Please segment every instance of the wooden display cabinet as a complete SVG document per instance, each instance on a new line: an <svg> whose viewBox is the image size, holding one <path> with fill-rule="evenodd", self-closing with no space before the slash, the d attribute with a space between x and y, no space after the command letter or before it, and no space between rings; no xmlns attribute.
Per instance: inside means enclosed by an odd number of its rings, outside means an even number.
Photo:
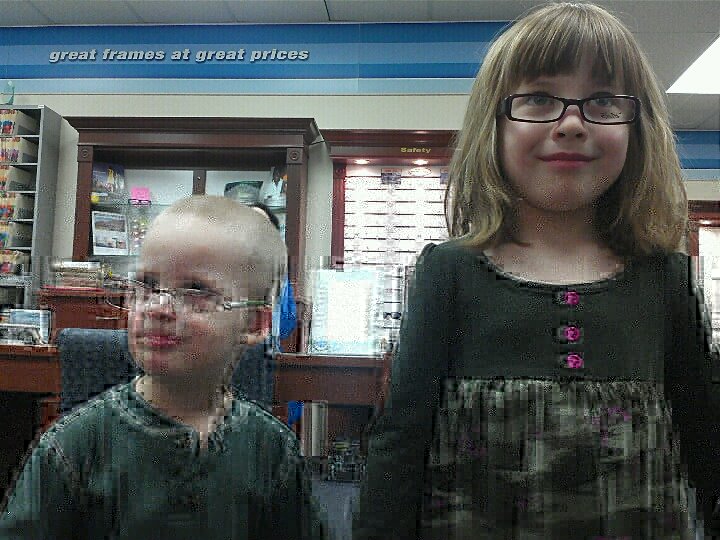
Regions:
<svg viewBox="0 0 720 540"><path fill-rule="evenodd" d="M346 164L351 163L358 159L365 159L368 165L380 165L392 167L413 166L416 160L421 159L429 166L447 166L452 157L453 150L452 145L456 132L447 130L323 130L323 137L329 147L333 163L333 195L332 218L331 259L332 267L342 267L344 261L345 207L345 184Z"/></svg>
<svg viewBox="0 0 720 540"><path fill-rule="evenodd" d="M91 193L93 162L119 163L127 169L192 170L192 194L206 194L207 171L269 170L273 167L284 166L287 174L286 233L285 239L288 251L288 274L298 299L304 297L304 267L307 195L307 166L308 146L320 136L315 120L305 118L169 118L66 117L66 121L79 132L78 153L78 174L73 252L73 261L86 261L91 255ZM297 336L291 336L286 345L289 351L296 351Z"/></svg>

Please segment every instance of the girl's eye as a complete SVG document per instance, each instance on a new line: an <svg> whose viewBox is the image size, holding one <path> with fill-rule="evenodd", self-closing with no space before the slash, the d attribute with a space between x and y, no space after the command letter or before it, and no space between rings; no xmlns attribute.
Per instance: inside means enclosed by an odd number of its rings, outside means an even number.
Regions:
<svg viewBox="0 0 720 540"><path fill-rule="evenodd" d="M593 105L602 107L606 107L611 106L612 102L610 97L597 97L599 98L594 98L592 102Z"/></svg>
<svg viewBox="0 0 720 540"><path fill-rule="evenodd" d="M541 106L549 104L549 97L541 95L533 95L531 96L527 96L526 103L530 105L536 105Z"/></svg>

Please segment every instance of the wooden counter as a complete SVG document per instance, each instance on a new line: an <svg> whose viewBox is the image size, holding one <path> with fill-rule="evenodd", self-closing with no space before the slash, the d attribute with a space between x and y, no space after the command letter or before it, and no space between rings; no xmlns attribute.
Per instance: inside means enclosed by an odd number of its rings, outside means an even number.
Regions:
<svg viewBox="0 0 720 540"><path fill-rule="evenodd" d="M345 435L355 439L361 439L365 428L375 412L382 407L384 399L389 369L390 357L328 356L314 356L303 354L281 354L276 357L275 382L274 414L286 421L286 405L288 401L328 401L328 437L330 442L339 435Z"/></svg>
<svg viewBox="0 0 720 540"><path fill-rule="evenodd" d="M325 356L314 356L299 354L281 354L276 357L274 412L280 419L287 420L287 401L328 401L328 435L330 441L341 434L360 439L369 420L382 404L389 366L389 357ZM0 422L3 427L0 434L0 494L6 486L9 475L18 465L30 442L53 422L58 413L61 388L61 372L57 346L20 346L0 345Z"/></svg>
<svg viewBox="0 0 720 540"><path fill-rule="evenodd" d="M13 474L17 473L23 456L32 440L56 419L59 403L59 394L61 390L61 377L58 351L55 346L26 346L0 345L0 432L0 494L4 492Z"/></svg>

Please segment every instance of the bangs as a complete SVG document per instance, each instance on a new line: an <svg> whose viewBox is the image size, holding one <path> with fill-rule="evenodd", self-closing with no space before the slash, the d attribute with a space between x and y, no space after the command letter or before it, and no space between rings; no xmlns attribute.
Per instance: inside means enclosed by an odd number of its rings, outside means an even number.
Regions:
<svg viewBox="0 0 720 540"><path fill-rule="evenodd" d="M610 85L617 84L624 87L626 92L633 93L638 74L633 73L631 58L637 54L622 24L605 12L596 11L592 5L560 5L544 10L540 17L529 16L514 27L515 35L510 38L506 76L508 89L543 76L567 75L578 69L583 56L592 59L591 69L597 83Z"/></svg>

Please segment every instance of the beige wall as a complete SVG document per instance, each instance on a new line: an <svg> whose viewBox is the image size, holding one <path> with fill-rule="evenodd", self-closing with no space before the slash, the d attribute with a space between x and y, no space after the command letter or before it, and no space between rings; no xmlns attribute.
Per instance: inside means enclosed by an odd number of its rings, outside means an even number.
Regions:
<svg viewBox="0 0 720 540"><path fill-rule="evenodd" d="M157 95L17 95L16 104L44 104L64 116L195 116L246 117L307 117L315 119L320 130L327 129L427 129L449 130L458 129L461 125L467 101L467 95L408 96L404 95L366 96L291 96ZM318 143L310 149L307 220L306 265L315 268L330 256L331 229L332 165L326 146ZM60 155L57 188L57 202L53 243L53 257L70 257L72 253L77 165L77 132L64 121L61 132ZM713 182L687 181L688 198L698 200L720 200L720 180Z"/></svg>
<svg viewBox="0 0 720 540"><path fill-rule="evenodd" d="M327 129L459 129L467 102L467 95L409 96L253 96L109 95L17 95L15 102L19 104L44 104L63 116L172 116L267 117L303 117L314 118L320 130ZM318 143L310 148L307 220L306 265L316 267L330 256L331 232L332 165L326 146ZM77 166L77 132L66 122L62 122L53 248L53 257L72 257Z"/></svg>

